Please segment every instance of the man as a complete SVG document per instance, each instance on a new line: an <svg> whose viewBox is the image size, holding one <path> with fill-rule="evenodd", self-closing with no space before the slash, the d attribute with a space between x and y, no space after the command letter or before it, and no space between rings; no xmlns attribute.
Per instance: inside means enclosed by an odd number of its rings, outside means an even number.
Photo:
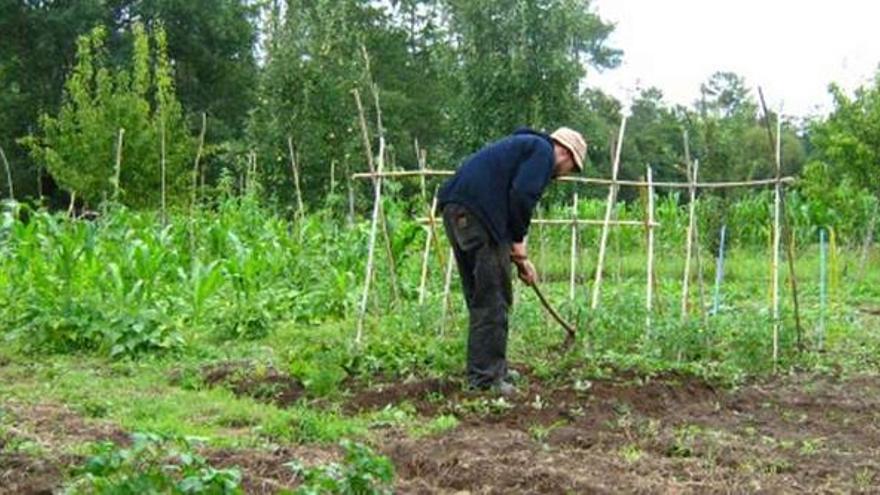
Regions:
<svg viewBox="0 0 880 495"><path fill-rule="evenodd" d="M504 394L512 394L515 390L508 380L506 354L508 327L508 310L513 301L509 262L515 263L522 282L531 285L536 283L536 271L528 258L524 239L527 233L533 210L551 178L582 171L587 146L581 134L563 126L549 136L529 129L522 129L507 137L485 147L467 159L448 182L444 184L439 194L439 204L442 209L445 230L453 248L469 313L469 331L467 349L467 374L469 385L477 389L495 389Z"/></svg>

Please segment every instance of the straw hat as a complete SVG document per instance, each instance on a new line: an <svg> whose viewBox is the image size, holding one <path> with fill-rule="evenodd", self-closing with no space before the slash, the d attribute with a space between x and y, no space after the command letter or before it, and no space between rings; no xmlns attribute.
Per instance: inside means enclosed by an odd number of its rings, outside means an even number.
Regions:
<svg viewBox="0 0 880 495"><path fill-rule="evenodd" d="M583 161L586 155L587 149L587 145L583 137L579 132L567 127L560 127L551 134L551 138L571 152L578 172L583 172Z"/></svg>

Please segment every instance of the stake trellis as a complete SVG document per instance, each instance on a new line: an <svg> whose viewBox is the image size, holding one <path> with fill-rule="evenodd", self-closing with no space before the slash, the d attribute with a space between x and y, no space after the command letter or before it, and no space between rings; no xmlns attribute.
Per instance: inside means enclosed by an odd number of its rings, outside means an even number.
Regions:
<svg viewBox="0 0 880 495"><path fill-rule="evenodd" d="M778 270L782 215L781 207L783 186L795 182L794 177L781 177L780 123L777 130L775 160L776 178L739 181L698 182L699 163L687 157L688 180L684 182L655 181L651 167L647 167L645 181L623 180L618 178L621 152L626 123L625 116L621 121L613 157L611 179L584 177L559 177L554 182L575 184L579 186L608 186L608 192L604 219L580 218L578 212L578 192L573 193L572 215L568 218L547 218L539 213L531 223L539 226L541 251L544 251L543 228L548 227L565 227L570 230L571 250L569 288L570 299L576 292L575 286L577 266L578 230L585 227L602 226L594 283L591 293L591 309L599 307L604 261L610 227L640 227L645 229L647 257L645 299L646 319L646 335L650 335L656 284L654 242L655 229L662 226L655 219L655 190L660 189L688 189L690 199L687 231L686 266L683 276L682 317L686 317L690 271L689 267L693 249L699 250L695 212L697 191L703 189L716 189L773 186L775 194L771 242L772 256L771 297L773 357L774 364L778 362L779 348L780 305ZM380 220L384 225L384 216L381 211L381 180L419 179L421 191L426 191L426 181L430 178L443 178L455 174L454 170L436 170L428 167L425 150L420 148L415 142L418 170L383 170L382 164L384 152L380 151L380 167L373 168L372 153L368 153L369 172L353 173L350 178L371 180L375 187L373 217L369 240L368 271L362 296L356 340L360 342L370 289L370 274L373 270L375 243ZM437 219L436 215L437 199L435 193L428 211L428 216L414 219L427 227L427 236L423 252L419 290L419 305L425 304L427 296L427 281L430 271L430 251L433 244L440 267L444 268L441 331L446 328L451 306L451 280L454 262L451 250L445 260L436 229ZM646 218L642 221L613 219L619 187L638 187L647 189ZM723 279L726 226L722 226L711 314L716 315L720 310L720 287ZM697 253L697 268L700 272L700 301L703 318L707 318L702 283L702 267ZM361 109L362 128L367 145L369 141ZM380 147L384 147L384 139L380 137ZM391 242L386 233L386 243Z"/></svg>

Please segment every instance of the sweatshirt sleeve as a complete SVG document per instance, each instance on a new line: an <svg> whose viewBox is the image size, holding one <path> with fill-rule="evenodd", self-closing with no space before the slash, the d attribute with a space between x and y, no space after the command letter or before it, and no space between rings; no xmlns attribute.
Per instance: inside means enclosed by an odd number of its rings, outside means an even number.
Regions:
<svg viewBox="0 0 880 495"><path fill-rule="evenodd" d="M534 138L523 144L523 157L513 178L509 193L509 211L508 226L513 242L522 242L528 230L534 208L550 179L553 166L553 149L551 145L541 138Z"/></svg>

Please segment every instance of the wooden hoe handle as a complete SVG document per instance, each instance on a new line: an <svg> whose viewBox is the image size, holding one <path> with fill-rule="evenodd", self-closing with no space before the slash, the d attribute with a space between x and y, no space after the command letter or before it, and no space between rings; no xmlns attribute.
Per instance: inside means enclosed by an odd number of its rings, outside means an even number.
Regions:
<svg viewBox="0 0 880 495"><path fill-rule="evenodd" d="M542 304L545 308L563 328L567 331L569 340L575 339L576 331L573 325L564 320L555 309L547 300L536 283L531 285Z"/></svg>

